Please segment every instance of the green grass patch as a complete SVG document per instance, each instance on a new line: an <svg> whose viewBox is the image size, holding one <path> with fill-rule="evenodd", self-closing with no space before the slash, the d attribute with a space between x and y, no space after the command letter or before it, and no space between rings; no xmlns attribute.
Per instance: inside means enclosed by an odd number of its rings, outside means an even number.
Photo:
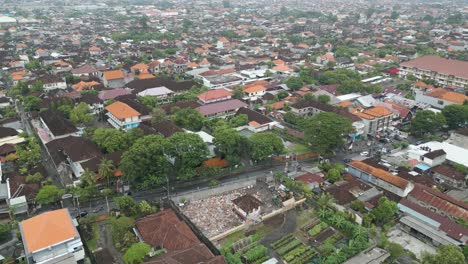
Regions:
<svg viewBox="0 0 468 264"><path fill-rule="evenodd" d="M310 150L306 145L300 144L293 144L295 145L291 146L289 150L291 154L302 154L310 152Z"/></svg>
<svg viewBox="0 0 468 264"><path fill-rule="evenodd" d="M224 238L222 243L221 243L223 247L229 247L236 242L245 237L245 232L244 230L240 230L240 231L235 232Z"/></svg>
<svg viewBox="0 0 468 264"><path fill-rule="evenodd" d="M90 251L94 251L97 247L97 242L99 238L99 233L97 223L93 223L92 226L93 234L93 238L85 242Z"/></svg>
<svg viewBox="0 0 468 264"><path fill-rule="evenodd" d="M304 210L300 212L299 213L296 220L298 228L303 226L308 222L315 217L315 213L313 209L307 209L309 210Z"/></svg>

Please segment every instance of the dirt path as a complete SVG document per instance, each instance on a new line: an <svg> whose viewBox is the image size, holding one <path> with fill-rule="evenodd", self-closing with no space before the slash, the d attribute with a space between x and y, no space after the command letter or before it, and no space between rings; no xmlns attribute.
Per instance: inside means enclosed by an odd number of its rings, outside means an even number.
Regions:
<svg viewBox="0 0 468 264"><path fill-rule="evenodd" d="M97 242L97 248L107 248L113 257L114 259L114 263L121 264L123 264L122 257L120 253L116 250L113 244L107 221L102 221L98 223L99 234L100 234L99 238Z"/></svg>
<svg viewBox="0 0 468 264"><path fill-rule="evenodd" d="M271 248L270 244L291 233L294 233L296 226L297 215L295 210L290 210L284 214L284 219L283 223L280 228L276 229L268 234L261 240L260 239L260 243L269 249L271 253L270 255L271 257L275 257L279 262L279 263L283 263L280 256L274 252Z"/></svg>

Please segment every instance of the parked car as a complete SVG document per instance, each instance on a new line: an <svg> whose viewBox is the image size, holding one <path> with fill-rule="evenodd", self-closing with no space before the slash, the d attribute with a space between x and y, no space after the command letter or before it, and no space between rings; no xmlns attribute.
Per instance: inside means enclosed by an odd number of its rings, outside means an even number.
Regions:
<svg viewBox="0 0 468 264"><path fill-rule="evenodd" d="M348 163L352 161L351 159L347 158L345 159L343 159L344 164L345 163Z"/></svg>
<svg viewBox="0 0 468 264"><path fill-rule="evenodd" d="M360 153L361 156L365 156L365 157L369 156L369 152L365 151L364 151Z"/></svg>

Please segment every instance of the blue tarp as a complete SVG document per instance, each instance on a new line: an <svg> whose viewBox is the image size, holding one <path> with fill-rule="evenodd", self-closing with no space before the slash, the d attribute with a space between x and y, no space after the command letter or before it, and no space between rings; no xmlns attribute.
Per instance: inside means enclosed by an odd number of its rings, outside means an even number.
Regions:
<svg viewBox="0 0 468 264"><path fill-rule="evenodd" d="M431 167L423 163L419 163L419 164L415 166L417 168L421 170L421 171L425 171L431 168Z"/></svg>

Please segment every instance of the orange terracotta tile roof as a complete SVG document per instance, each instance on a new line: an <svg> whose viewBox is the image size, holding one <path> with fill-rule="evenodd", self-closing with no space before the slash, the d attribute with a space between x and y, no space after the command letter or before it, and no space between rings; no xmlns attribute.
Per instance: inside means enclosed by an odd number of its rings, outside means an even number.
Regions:
<svg viewBox="0 0 468 264"><path fill-rule="evenodd" d="M125 74L120 70L109 70L111 71L106 71L103 73L104 77L108 80L120 79L125 78Z"/></svg>
<svg viewBox="0 0 468 264"><path fill-rule="evenodd" d="M228 43L229 42L227 38L223 37L222 37L217 40L223 43Z"/></svg>
<svg viewBox="0 0 468 264"><path fill-rule="evenodd" d="M445 90L446 89L440 88L436 88L438 89L435 89L431 92L427 94L426 95L444 100L452 102L459 104L463 104L465 100L468 100L468 96L463 95L463 94Z"/></svg>
<svg viewBox="0 0 468 264"><path fill-rule="evenodd" d="M353 104L352 103L351 101L344 101L342 102L341 102L337 105L340 107L345 108Z"/></svg>
<svg viewBox="0 0 468 264"><path fill-rule="evenodd" d="M372 120L378 118L379 118L393 114L394 113L384 107L376 106L378 107L373 107L365 110L363 111L359 108L352 109L349 111L353 114L365 119Z"/></svg>
<svg viewBox="0 0 468 264"><path fill-rule="evenodd" d="M149 66L145 64L141 63L137 64L131 67L132 70L139 70L141 72L147 72L147 71L149 68Z"/></svg>
<svg viewBox="0 0 468 264"><path fill-rule="evenodd" d="M146 73L142 73L136 77L139 79L149 79L154 78L154 75L151 74L147 72Z"/></svg>
<svg viewBox="0 0 468 264"><path fill-rule="evenodd" d="M255 86L251 86L245 89L244 90L245 93L251 93L258 92L266 90L266 87L265 87L261 85L257 85Z"/></svg>
<svg viewBox="0 0 468 264"><path fill-rule="evenodd" d="M222 88L220 89L209 90L197 96L199 100L204 101L209 101L224 98L233 96L232 95L232 93Z"/></svg>
<svg viewBox="0 0 468 264"><path fill-rule="evenodd" d="M122 119L141 115L139 112L132 108L128 105L122 102L117 101L105 107L105 109L117 118Z"/></svg>
<svg viewBox="0 0 468 264"><path fill-rule="evenodd" d="M265 80L259 80L257 81L251 82L244 85L244 89L250 87L260 85L267 85L269 82Z"/></svg>
<svg viewBox="0 0 468 264"><path fill-rule="evenodd" d="M292 71L292 70L289 66L285 65L277 65L279 66L275 66L273 69L273 70L280 71Z"/></svg>
<svg viewBox="0 0 468 264"><path fill-rule="evenodd" d="M247 124L249 124L249 126L256 127L258 127L262 125L255 121L251 121Z"/></svg>
<svg viewBox="0 0 468 264"><path fill-rule="evenodd" d="M283 60L279 59L275 60L272 62L276 65L284 65L285 63Z"/></svg>
<svg viewBox="0 0 468 264"><path fill-rule="evenodd" d="M84 90L88 89L96 85L98 85L101 83L94 81L87 82L81 81L80 82L73 85L72 86L73 89L79 92L83 91Z"/></svg>
<svg viewBox="0 0 468 264"><path fill-rule="evenodd" d="M285 107L285 103L283 102L274 102L276 103L272 103L270 106L274 109L276 110L283 109Z"/></svg>
<svg viewBox="0 0 468 264"><path fill-rule="evenodd" d="M28 219L20 223L23 232L23 236L28 252L31 253L36 251L73 238L78 236L78 233L72 222L68 209L58 209L60 210L49 211Z"/></svg>
<svg viewBox="0 0 468 264"><path fill-rule="evenodd" d="M409 183L407 180L400 177L392 174L384 170L373 167L367 164L360 161L359 161L354 160L349 163L348 164L353 167L380 179L386 182L398 187L402 189L406 188Z"/></svg>
<svg viewBox="0 0 468 264"><path fill-rule="evenodd" d="M101 51L101 49L99 47L93 46L89 48L89 51Z"/></svg>

